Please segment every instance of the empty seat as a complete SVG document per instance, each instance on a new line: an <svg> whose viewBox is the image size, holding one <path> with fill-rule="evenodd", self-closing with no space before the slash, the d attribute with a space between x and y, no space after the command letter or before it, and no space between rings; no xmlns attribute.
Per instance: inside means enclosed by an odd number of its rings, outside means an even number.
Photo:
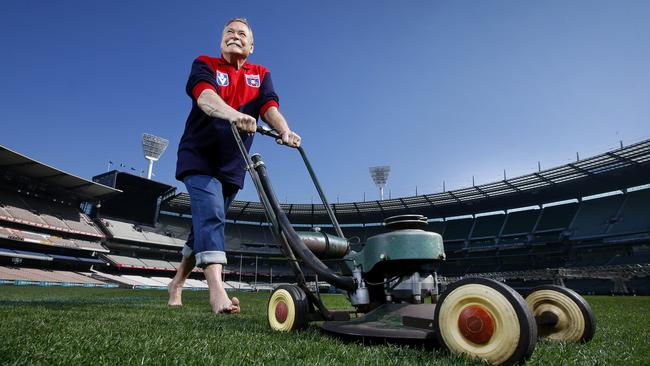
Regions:
<svg viewBox="0 0 650 366"><path fill-rule="evenodd" d="M569 227L579 205L578 203L568 203L570 204L565 204L543 208L539 222L535 230L536 232L554 230L563 230Z"/></svg>
<svg viewBox="0 0 650 366"><path fill-rule="evenodd" d="M502 236L514 235L519 234L526 234L532 232L532 231L539 216L541 211L539 210L526 210L524 211L512 212L508 214L507 219L502 232Z"/></svg>
<svg viewBox="0 0 650 366"><path fill-rule="evenodd" d="M468 237L473 223L473 219L467 218L468 219L448 220L443 238L445 241L452 240L464 240Z"/></svg>
<svg viewBox="0 0 650 366"><path fill-rule="evenodd" d="M623 194L605 197L583 201L577 213L571 228L573 232L572 238L576 238L587 237L605 234L609 226L612 219L616 217L624 198Z"/></svg>
<svg viewBox="0 0 650 366"><path fill-rule="evenodd" d="M614 222L607 233L610 234L622 234L642 232L646 232L650 231L650 189L646 189L638 191L632 192L627 194L619 215Z"/></svg>
<svg viewBox="0 0 650 366"><path fill-rule="evenodd" d="M495 214L497 215L492 215L477 217L475 220L474 228L473 228L471 236L473 238L481 238L496 237L500 232L504 222L505 216L504 214Z"/></svg>

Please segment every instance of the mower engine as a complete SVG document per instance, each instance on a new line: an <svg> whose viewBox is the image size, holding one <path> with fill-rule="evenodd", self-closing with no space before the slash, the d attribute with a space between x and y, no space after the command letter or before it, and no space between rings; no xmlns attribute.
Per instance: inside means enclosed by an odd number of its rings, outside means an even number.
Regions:
<svg viewBox="0 0 650 366"><path fill-rule="evenodd" d="M356 291L348 293L351 303L361 312L366 312L386 303L403 303L420 304L426 296L432 295L434 303L438 292L435 271L436 263L445 259L442 237L437 233L425 231L427 224L426 217L419 215L402 215L385 219L384 224L389 232L371 237L367 240L363 249L359 252L352 251L343 258L344 268L344 274L350 274L355 278L358 285Z"/></svg>

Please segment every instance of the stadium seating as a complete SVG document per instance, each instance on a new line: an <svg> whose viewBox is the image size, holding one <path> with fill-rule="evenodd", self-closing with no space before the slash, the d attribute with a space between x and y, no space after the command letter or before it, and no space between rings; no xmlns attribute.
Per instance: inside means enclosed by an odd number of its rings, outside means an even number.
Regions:
<svg viewBox="0 0 650 366"><path fill-rule="evenodd" d="M201 281L194 279L188 278L185 282L184 287L193 288L203 289L207 289L208 287L207 283L205 281Z"/></svg>
<svg viewBox="0 0 650 366"><path fill-rule="evenodd" d="M540 214L540 210L533 209L535 210L529 210L513 212L508 213L507 217L506 222L502 231L501 235L505 236L527 234L533 231L536 222Z"/></svg>
<svg viewBox="0 0 650 366"><path fill-rule="evenodd" d="M469 218L462 219L448 220L444 233L443 238L445 241L464 240L468 238L475 219Z"/></svg>
<svg viewBox="0 0 650 366"><path fill-rule="evenodd" d="M650 232L650 189L646 189L628 193L626 198L620 211L620 214L612 224L607 234L625 234L643 232Z"/></svg>
<svg viewBox="0 0 650 366"><path fill-rule="evenodd" d="M539 222L535 229L535 232L554 231L560 231L568 228L579 206L579 203L568 203L560 205L547 207L543 208Z"/></svg>
<svg viewBox="0 0 650 366"><path fill-rule="evenodd" d="M191 223L191 218L180 217L175 215L167 214L164 212L160 212L158 224L156 227L156 231L160 234L169 236L185 241L189 235L190 231Z"/></svg>
<svg viewBox="0 0 650 366"><path fill-rule="evenodd" d="M441 235L445 235L444 234L446 223L445 221L432 221L428 223L428 226L426 230L429 231L437 233Z"/></svg>
<svg viewBox="0 0 650 366"><path fill-rule="evenodd" d="M143 286L165 288L167 287L167 285L163 283L147 277L135 275L121 275L121 277L138 284L141 286Z"/></svg>
<svg viewBox="0 0 650 366"><path fill-rule="evenodd" d="M149 288L166 289L172 279L168 277L153 276L149 277L137 275L117 275L95 271L95 275L106 279L115 283L117 283L123 286L135 288ZM206 282L193 279L187 279L183 287L187 289L207 289L208 287Z"/></svg>
<svg viewBox="0 0 650 366"><path fill-rule="evenodd" d="M108 252L108 250L102 246L101 242L85 240L74 238L76 239L69 239L74 243L75 243L78 248L83 249L96 251L101 252Z"/></svg>
<svg viewBox="0 0 650 366"><path fill-rule="evenodd" d="M41 219L40 216L30 211L26 203L23 201L18 193L0 190L0 206L2 206L10 219L15 219L26 224L32 224L38 226L43 226L47 225L46 222Z"/></svg>
<svg viewBox="0 0 650 366"><path fill-rule="evenodd" d="M623 265L641 263L650 263L650 251L649 253L637 254L627 255L629 256L620 255L612 257L606 264L609 265Z"/></svg>
<svg viewBox="0 0 650 366"><path fill-rule="evenodd" d="M105 228L106 228L113 238L133 241L138 242L146 242L147 238L143 235L142 231L136 229L136 225L123 222L117 220L107 219L102 219L101 221Z"/></svg>
<svg viewBox="0 0 650 366"><path fill-rule="evenodd" d="M91 236L101 238L103 238L103 234L97 229L89 218L84 214L80 212L78 208L69 206L60 202L48 201L38 197L22 195L16 192L12 192L5 190L0 190L0 219L30 225L41 228Z"/></svg>
<svg viewBox="0 0 650 366"><path fill-rule="evenodd" d="M108 281L119 284L123 286L130 287L142 286L143 284L139 282L128 279L118 275L115 275L98 271L94 271L93 274L95 276L104 279L104 281Z"/></svg>
<svg viewBox="0 0 650 366"><path fill-rule="evenodd" d="M111 238L124 240L141 243L145 243L169 246L177 247L181 247L185 244L185 240L182 240L157 233L154 229L145 229L144 227L137 225L112 219L102 219L101 222L110 234Z"/></svg>
<svg viewBox="0 0 650 366"><path fill-rule="evenodd" d="M150 268L168 270L175 270L175 268L169 262L160 260L148 259L140 258L140 260L146 267Z"/></svg>
<svg viewBox="0 0 650 366"><path fill-rule="evenodd" d="M474 223L473 228L471 235L471 239L489 238L498 236L500 232L504 222L506 215L502 214L497 214L495 215L481 216L476 218Z"/></svg>
<svg viewBox="0 0 650 366"><path fill-rule="evenodd" d="M40 282L45 281L55 283L97 285L106 285L106 283L83 274L77 273L78 272L55 270L47 270L31 268L13 267L0 266L0 279L5 280Z"/></svg>
<svg viewBox="0 0 650 366"><path fill-rule="evenodd" d="M234 281L227 281L224 283L224 287L228 290L236 290L249 291L253 290L253 287L249 284L244 282Z"/></svg>
<svg viewBox="0 0 650 366"><path fill-rule="evenodd" d="M624 198L622 194L583 201L577 212L570 229L573 232L572 239L576 239L601 235L605 234L610 224L612 219L616 218Z"/></svg>
<svg viewBox="0 0 650 366"><path fill-rule="evenodd" d="M143 268L148 267L140 259L118 255L112 254L105 254L104 256L111 262L115 264L116 266L121 267L128 267Z"/></svg>
<svg viewBox="0 0 650 366"><path fill-rule="evenodd" d="M2 238L14 241L34 243L71 249L78 249L101 252L108 252L108 250L102 246L99 241L93 241L74 238L64 238L49 234L37 233L21 230L3 227L0 226L0 238Z"/></svg>

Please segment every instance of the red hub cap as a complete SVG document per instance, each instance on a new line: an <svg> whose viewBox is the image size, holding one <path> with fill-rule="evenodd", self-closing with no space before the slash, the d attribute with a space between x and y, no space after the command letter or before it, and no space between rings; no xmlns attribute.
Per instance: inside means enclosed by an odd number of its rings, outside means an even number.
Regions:
<svg viewBox="0 0 650 366"><path fill-rule="evenodd" d="M284 323L286 321L288 314L288 308L285 302L278 302L275 309L275 316L276 320L280 323Z"/></svg>
<svg viewBox="0 0 650 366"><path fill-rule="evenodd" d="M461 333L465 338L474 343L479 344L484 344L488 342L492 336L494 331L494 323L491 316L482 306L472 305L463 309L458 320L458 326Z"/></svg>

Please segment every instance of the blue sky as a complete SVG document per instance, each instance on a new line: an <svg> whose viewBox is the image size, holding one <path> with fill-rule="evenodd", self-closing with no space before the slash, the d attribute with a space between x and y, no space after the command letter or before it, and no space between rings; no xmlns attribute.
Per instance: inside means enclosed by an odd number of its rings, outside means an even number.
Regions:
<svg viewBox="0 0 650 366"><path fill-rule="evenodd" d="M540 160L543 169L573 161L577 152L584 157L650 137L650 1L326 1L247 1L245 5L212 1L59 1L3 1L0 5L0 102L1 144L36 159L87 179L107 170L108 161L146 170L140 140L144 131L170 139L170 147L154 168L156 180L181 187L174 179L177 147L191 103L183 91L192 60L200 54L218 55L219 36L225 20L239 15L249 19L255 32L255 51L250 60L270 68L283 111L293 129L302 135L304 146L331 201L346 202L377 198L378 194L368 174L368 166L390 165L392 169L385 192L393 197L428 193L441 191L443 179L448 190L471 185L473 175L477 184L502 179L504 168L510 177L534 172ZM263 155L281 201L308 202L318 200L297 153L258 135L252 150ZM257 200L249 179L237 199Z"/></svg>

